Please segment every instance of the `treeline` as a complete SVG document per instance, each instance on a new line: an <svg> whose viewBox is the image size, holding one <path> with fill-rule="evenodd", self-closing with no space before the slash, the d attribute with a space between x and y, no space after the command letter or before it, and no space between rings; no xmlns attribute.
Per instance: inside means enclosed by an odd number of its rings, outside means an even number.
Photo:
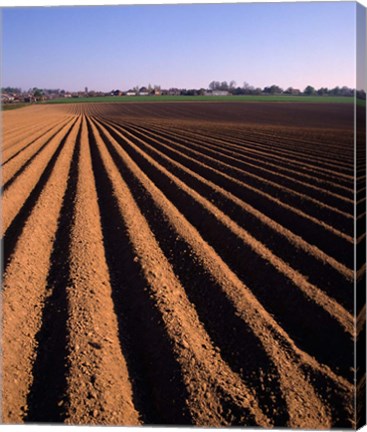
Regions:
<svg viewBox="0 0 367 432"><path fill-rule="evenodd" d="M16 94L20 94L22 93L22 89L17 87L3 87L2 86L1 91L2 94L7 93Z"/></svg>
<svg viewBox="0 0 367 432"><path fill-rule="evenodd" d="M1 89L1 93L4 94L11 94L15 95L30 94L37 96L45 95L50 94L61 94L65 93L65 90L57 89L41 89L36 87L30 88L27 90L22 90L21 88L17 87L2 87Z"/></svg>
<svg viewBox="0 0 367 432"><path fill-rule="evenodd" d="M209 83L208 89L202 88L194 88L190 89L180 88L175 88L165 89L158 85L153 86L141 87L137 86L126 92L119 90L113 90L109 92L93 91L88 91L87 87L85 91L71 92L60 89L42 89L35 87L25 91L17 87L1 87L2 100L11 95L14 100L31 97L37 100L43 100L66 97L105 96L120 96L132 92L137 95L144 94L184 96L213 95L220 93L222 95L226 94L231 95L282 95L325 96L353 97L355 90L346 86L330 88L325 87L317 88L310 85L306 86L303 90L291 87L284 89L277 85L266 86L262 88L253 86L245 82L240 87L233 81L213 81ZM357 99L366 99L366 93L363 89L356 92Z"/></svg>
<svg viewBox="0 0 367 432"><path fill-rule="evenodd" d="M253 86L244 81L242 87L238 86L235 81L228 82L212 81L209 85L209 89L212 91L226 91L230 94L237 95L282 95L280 94L289 95L324 96L354 96L354 89L346 86L340 87L339 86L332 88L322 87L318 89L310 85L306 86L303 90L291 87L284 89L277 85L273 85L262 88ZM366 93L363 91L357 91L357 96L366 98Z"/></svg>

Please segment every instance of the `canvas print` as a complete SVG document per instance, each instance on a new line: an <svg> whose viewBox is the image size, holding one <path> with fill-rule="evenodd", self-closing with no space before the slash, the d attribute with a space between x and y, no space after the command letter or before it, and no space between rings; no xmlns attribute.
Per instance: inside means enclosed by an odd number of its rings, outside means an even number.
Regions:
<svg viewBox="0 0 367 432"><path fill-rule="evenodd" d="M40 423L78 425L248 427L306 429L357 429L366 423L366 318L366 9L356 2L137 5L53 7L3 7L1 107L2 111L2 174L1 407L2 424Z"/></svg>

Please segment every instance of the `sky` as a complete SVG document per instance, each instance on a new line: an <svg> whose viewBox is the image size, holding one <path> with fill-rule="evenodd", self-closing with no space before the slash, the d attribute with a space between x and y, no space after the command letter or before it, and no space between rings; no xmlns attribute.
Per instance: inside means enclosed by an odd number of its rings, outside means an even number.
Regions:
<svg viewBox="0 0 367 432"><path fill-rule="evenodd" d="M357 41L356 48L357 56L356 79L356 88L359 90L366 90L367 86L367 69L366 71L367 64L366 60L367 52L367 38L366 34L367 20L367 9L358 3L357 8Z"/></svg>
<svg viewBox="0 0 367 432"><path fill-rule="evenodd" d="M160 85L164 88L207 88L211 81L234 81L241 87L245 81L256 88L275 84L284 88L291 87L303 89L308 85L316 87L355 86L355 22L356 4L352 2L333 2L329 3L272 3L117 6L31 7L3 8L2 86L51 88L60 88L71 91L84 90L85 86L90 90L109 91L113 89L126 90L135 86Z"/></svg>

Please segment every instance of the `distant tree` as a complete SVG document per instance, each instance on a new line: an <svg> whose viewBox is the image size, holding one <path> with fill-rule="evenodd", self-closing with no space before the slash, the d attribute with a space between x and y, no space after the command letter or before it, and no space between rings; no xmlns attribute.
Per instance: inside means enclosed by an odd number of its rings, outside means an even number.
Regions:
<svg viewBox="0 0 367 432"><path fill-rule="evenodd" d="M338 86L334 88L329 90L329 95L336 96L338 96L340 94L340 90L339 86Z"/></svg>
<svg viewBox="0 0 367 432"><path fill-rule="evenodd" d="M286 94L293 95L297 95L301 94L301 91L299 89L291 87L289 87L283 92Z"/></svg>
<svg viewBox="0 0 367 432"><path fill-rule="evenodd" d="M233 89L232 88L231 93L234 95L243 95L244 93L243 94L243 89L241 87L237 87Z"/></svg>
<svg viewBox="0 0 367 432"><path fill-rule="evenodd" d="M350 88L346 87L348 86L343 86L340 90L340 95L343 96L354 96L354 90Z"/></svg>
<svg viewBox="0 0 367 432"><path fill-rule="evenodd" d="M139 92L139 90L140 86L138 85L136 85L133 89L134 92L138 94Z"/></svg>
<svg viewBox="0 0 367 432"><path fill-rule="evenodd" d="M327 87L322 87L317 90L317 95L322 96L323 96L327 95L329 91Z"/></svg>
<svg viewBox="0 0 367 432"><path fill-rule="evenodd" d="M9 93L20 94L22 92L21 89L22 88L12 87L4 87L2 88L1 89L1 93Z"/></svg>
<svg viewBox="0 0 367 432"><path fill-rule="evenodd" d="M273 85L269 87L265 87L263 90L263 93L267 94L271 94L273 95L277 94L281 94L283 93L283 89L280 87L276 85Z"/></svg>
<svg viewBox="0 0 367 432"><path fill-rule="evenodd" d="M367 100L366 99L366 92L363 90L357 90L356 93L357 99Z"/></svg>
<svg viewBox="0 0 367 432"><path fill-rule="evenodd" d="M229 86L227 81L222 81L224 82L221 82L219 90L223 91L227 91L229 90Z"/></svg>
<svg viewBox="0 0 367 432"><path fill-rule="evenodd" d="M244 82L243 85L243 94L248 95L249 95L253 94L255 89L253 89L255 88L246 82Z"/></svg>
<svg viewBox="0 0 367 432"><path fill-rule="evenodd" d="M36 88L35 86L32 90L33 96L36 100L40 100L42 98L43 94L43 90Z"/></svg>
<svg viewBox="0 0 367 432"><path fill-rule="evenodd" d="M181 89L180 94L184 96L195 96L199 94L199 90L195 89Z"/></svg>
<svg viewBox="0 0 367 432"><path fill-rule="evenodd" d="M216 83L217 85L216 81L211 81L213 82L210 82L209 86L208 86L211 91L212 89L212 91L216 89Z"/></svg>
<svg viewBox="0 0 367 432"><path fill-rule="evenodd" d="M229 94L235 94L236 86L236 82L233 80L231 80L229 84L229 89L227 90L231 93Z"/></svg>
<svg viewBox="0 0 367 432"><path fill-rule="evenodd" d="M308 85L304 90L304 95L311 96L311 95L315 95L316 93L316 92L315 88L310 85Z"/></svg>

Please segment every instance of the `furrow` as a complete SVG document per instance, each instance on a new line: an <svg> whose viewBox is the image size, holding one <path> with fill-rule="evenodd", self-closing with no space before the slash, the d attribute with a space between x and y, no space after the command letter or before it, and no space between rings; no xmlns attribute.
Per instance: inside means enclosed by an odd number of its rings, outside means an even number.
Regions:
<svg viewBox="0 0 367 432"><path fill-rule="evenodd" d="M356 273L356 279L358 280L363 276L366 271L366 264L365 261L361 267L360 267Z"/></svg>
<svg viewBox="0 0 367 432"><path fill-rule="evenodd" d="M27 198L35 187L52 156L60 146L61 141L65 136L67 132L65 129L59 132L37 156L30 165L29 164L26 168L3 193L3 213L2 236L4 234L22 207Z"/></svg>
<svg viewBox="0 0 367 432"><path fill-rule="evenodd" d="M235 144L232 142L236 142L233 136L227 137L224 140L210 134L210 132L204 134L199 132L195 131L194 135L199 133L205 140L209 139L216 142L223 143L224 146L232 147L244 152L243 154L250 153L258 155L266 158L270 155L273 160L279 160L279 162L284 163L289 166L298 167L304 170L326 175L335 175L335 170L331 170L320 166L320 160L311 158L316 162L316 165L309 163L310 161L310 156L307 157L308 162L303 159L299 158L299 153L288 155L291 157L285 157L286 151L282 148L277 151L272 147L268 145L264 146L256 140L250 141L247 137L239 141ZM337 173L345 179L351 180L353 176L341 173ZM340 167L336 166L335 169L340 171ZM187 131L182 131L186 134L187 134Z"/></svg>
<svg viewBox="0 0 367 432"><path fill-rule="evenodd" d="M70 239L70 229L76 192L77 166L80 150L80 142L81 122L79 121L75 136L73 137L74 149L67 178L66 190L63 198L52 250L47 278L47 296L43 305L41 325L37 335L38 348L33 367L33 381L27 398L28 410L25 422L52 423L59 423L65 421L66 415L67 374L68 370L67 357L68 353L67 340L67 313L68 305L66 291L66 287L70 278L69 257Z"/></svg>
<svg viewBox="0 0 367 432"><path fill-rule="evenodd" d="M3 167L6 165L33 144L37 141L41 139L47 134L55 129L59 130L62 129L57 127L62 126L68 123L72 119L68 118L66 120L64 119L56 123L53 123L51 128L49 122L46 129L45 127L40 134L40 128L37 128L37 135L33 138L34 135L28 133L26 138L20 142L18 140L18 146L10 151L3 151L2 165ZM31 141L30 139L31 136Z"/></svg>
<svg viewBox="0 0 367 432"><path fill-rule="evenodd" d="M73 152L76 131L78 126L75 126L73 132L69 136L57 160L53 170L24 226L13 255L5 271L3 279L2 306L2 366L3 370L2 387L2 406L3 422L8 423L19 423L24 421L28 413L27 397L34 378L32 369L36 358L38 343L38 333L42 323L42 313L48 290L48 274L51 263L51 255L63 198L66 188L69 167Z"/></svg>
<svg viewBox="0 0 367 432"><path fill-rule="evenodd" d="M81 128L77 184L70 243L70 283L65 288L67 292L68 312L67 326L68 334L68 354L67 401L66 423L77 424L112 424L135 425L139 424L139 416L133 404L131 386L125 361L120 346L117 321L112 302L110 280L104 252L100 219L91 161L86 123L84 119Z"/></svg>
<svg viewBox="0 0 367 432"><path fill-rule="evenodd" d="M261 157L261 159L242 154L233 150L208 143L204 138L200 141L197 137L193 136L189 140L176 134L170 130L159 130L160 136L150 128L149 133L159 140L165 136L170 138L170 142L174 138L175 142L180 142L190 146L194 145L197 148L204 148L212 151L214 155L218 154L223 155L232 162L236 161L239 168L242 166L262 171L268 174L284 179L283 182L290 182L310 190L317 195L321 195L321 197L325 195L349 204L353 203L352 194L352 189L347 189L351 196L350 198L330 190L329 184L328 189L311 183L304 179L310 179L314 182L321 182L318 178L305 175L300 175L299 171L290 170L270 162ZM137 126L147 132L146 127L142 128ZM288 172L286 175L282 171ZM332 187L337 187L334 183Z"/></svg>
<svg viewBox="0 0 367 432"><path fill-rule="evenodd" d="M340 354L342 345L346 350L352 343L347 334L354 335L353 318L345 309L315 286L309 283L305 277L290 267L267 248L206 199L193 190L149 156L128 139L119 133L114 132L130 146L125 148L143 168L157 184L166 191L182 212L190 218L206 237L228 261L238 274L250 283L251 288L255 290L284 324L293 331L301 329L302 337L298 336L308 348L316 350L315 336L310 337L309 333L314 326L312 333L318 331L320 346L317 350L320 354L323 344L322 339L328 340L331 352L338 358L337 365L341 361ZM304 318L294 321L286 311L288 302L304 310L306 306L309 310L309 319ZM273 298L269 298L269 290L279 289L278 295L283 297L281 304ZM315 313L323 324L325 331L316 330ZM340 340L335 340L333 347L329 334L332 328L334 333L339 335ZM343 373L349 374L348 360ZM334 363L335 359L327 356L329 362ZM242 265L245 259L247 266ZM245 270L250 266L252 271ZM268 280L273 281L270 287ZM226 244L222 245L224 237ZM237 251L234 257L233 250ZM207 221L204 226L203 220Z"/></svg>
<svg viewBox="0 0 367 432"><path fill-rule="evenodd" d="M353 109L337 105L321 106L294 104L289 118L287 104L130 104L90 103L47 106L42 104L3 113L3 207L2 373L1 409L5 423L56 423L98 425L186 425L222 427L356 428L355 391L363 392L366 375L354 369L355 341L365 339L365 306L358 301L355 311L352 281L357 279L357 301L362 300L367 271L362 253L354 263L353 247L363 250L365 209L363 155L357 155L357 239L353 234ZM357 347L357 356L364 356L362 342Z"/></svg>
<svg viewBox="0 0 367 432"><path fill-rule="evenodd" d="M188 300L184 290L174 274L170 265L162 252L123 178L119 175L113 160L102 142L98 131L90 125L105 169L108 175L118 207L125 224L131 246L136 256L135 260L139 265L148 285L149 294L152 298L161 318L163 325L171 344L175 359L179 366L186 393L186 409L193 422L198 425L212 424L210 425L246 424L270 426L269 420L261 411L253 394L221 358L213 346L202 326L193 307ZM234 417L227 418L230 407ZM166 405L167 416L172 416L175 412L169 412ZM223 405L229 409L223 411ZM205 387L201 383L206 383Z"/></svg>
<svg viewBox="0 0 367 432"><path fill-rule="evenodd" d="M148 289L149 285L145 278L137 259L137 255L130 245L130 239L113 192L112 184L103 164L93 131L88 125L92 163L95 179L106 260L109 270L113 301L119 326L119 337L123 348L132 387L134 403L144 424L192 424L191 416L186 407L186 390L182 378L178 363L175 359L172 348L153 297Z"/></svg>
<svg viewBox="0 0 367 432"><path fill-rule="evenodd" d="M278 150L284 147L296 155L306 159L312 158L311 160L317 164L326 162L333 166L339 167L345 170L351 170L353 167L353 152L351 146L346 147L346 144L352 144L352 136L344 137L343 141L335 145L332 143L335 138L326 136L318 137L318 141L311 141L311 139L303 140L283 134L279 136L275 136L269 132L264 138L271 142L272 147L276 146ZM295 143L291 148L289 143ZM256 139L254 135L253 139ZM258 130L256 135L258 135Z"/></svg>
<svg viewBox="0 0 367 432"><path fill-rule="evenodd" d="M295 268L299 267L312 279L313 274L309 274L310 267L315 270L314 280L326 290L331 296L345 302L351 311L353 307L351 292L353 276L353 271L326 254L316 247L311 245L287 229L220 187L197 174L165 155L154 147L140 140L139 145L157 161L174 171L177 176L193 189L199 192L213 202L243 227L251 226L263 243L268 244L270 248L285 256L288 263ZM325 282L320 278L320 274L325 275ZM310 255L316 259L310 261ZM333 281L332 290L329 281ZM348 293L347 287L351 288Z"/></svg>
<svg viewBox="0 0 367 432"><path fill-rule="evenodd" d="M27 125L16 129L12 128L7 134L5 132L3 135L3 150L4 154L15 152L14 147L18 148L19 144L29 139L29 136L38 133L38 137L43 135L41 134L48 131L50 124L54 124L56 119L52 119L53 121L48 120L44 122L40 121L37 122L36 126L33 121L31 126ZM43 132L39 134L40 130Z"/></svg>
<svg viewBox="0 0 367 432"><path fill-rule="evenodd" d="M164 153L194 171L234 194L240 199L256 208L263 213L266 214L284 226L289 226L291 231L297 234L309 243L317 246L322 249L328 254L349 267L353 265L350 260L350 256L345 254L345 250L349 247L352 251L353 238L346 235L317 219L305 214L297 208L293 207L262 191L254 188L225 173L215 169L208 165L188 157L178 152L163 146ZM144 145L148 142L158 149L162 147L160 142L156 140L145 138L144 142L124 129L126 134L139 145Z"/></svg>
<svg viewBox="0 0 367 432"><path fill-rule="evenodd" d="M204 152L202 148L194 151L193 146L188 147L167 139L164 139L169 142L169 146L179 150L185 154L203 162L208 162L212 166L231 174L246 183L275 195L285 202L294 203L295 206L305 210L314 216L332 219L338 217L335 215L341 216L340 225L343 228L346 223L346 219L353 219L352 211L344 211L320 201L312 197L271 180L265 178L256 173L251 172L247 169L240 168L236 158L231 157L230 163L213 151L209 151ZM311 202L315 207L313 210L310 206ZM326 214L324 215L320 212L322 211Z"/></svg>
<svg viewBox="0 0 367 432"><path fill-rule="evenodd" d="M168 140L173 148L179 148L182 153L190 155L197 160L210 163L212 167L217 167L218 170L233 174L237 179L242 179L243 182L276 196L281 199L281 201L290 203L297 207L304 208L308 214L310 213L318 218L325 219L332 219L339 229L344 230L348 222L346 220L353 218L352 212L348 213L337 208L324 203L316 199L272 181L263 178L256 174L237 168L233 163L229 164L223 161L218 156L214 157L208 155L204 153ZM311 202L313 207L309 206Z"/></svg>
<svg viewBox="0 0 367 432"><path fill-rule="evenodd" d="M231 144L240 147L259 149L267 153L270 152L273 156L277 155L281 157L288 156L288 160L295 164L299 163L303 164L305 158L308 162L306 166L314 169L323 171L324 170L329 171L324 167L328 166L334 168L338 171L342 170L347 171L352 171L353 167L352 158L349 164L345 165L345 159L342 163L329 158L331 151L335 152L341 149L345 150L345 143L338 148L331 146L328 155L320 154L321 157L315 158L315 149L313 148L309 149L309 152L304 152L303 149L297 146L296 149L291 151L287 149L289 141L294 139L283 135L280 139L277 139L271 134L266 135L265 140L262 140L261 135L258 130L254 131L249 131L245 130L243 133L241 138L236 138L233 136L226 137L224 141L229 139L231 140ZM218 139L217 136L213 137L209 135L211 139ZM219 131L218 136L223 135ZM352 145L352 137L349 141ZM279 144L279 146L275 148L275 144ZM315 165L309 163L314 161ZM326 146L324 142L322 146ZM317 143L318 147L321 144Z"/></svg>
<svg viewBox="0 0 367 432"><path fill-rule="evenodd" d="M3 151L10 150L10 147L15 146L21 140L25 139L31 133L38 128L43 126L43 129L45 129L45 125L39 124L37 127L33 124L31 128L28 124L20 128L19 124L17 128L11 127L10 129L9 127L7 132L3 131L3 142L2 147ZM7 129L5 124L3 129Z"/></svg>
<svg viewBox="0 0 367 432"><path fill-rule="evenodd" d="M187 241L193 253L201 264L205 266L237 310L236 315L240 317L252 330L261 341L267 353L277 366L281 382L281 386L291 414L289 424L298 425L302 424L303 415L312 417L317 424L316 418L321 415L319 404L312 395L314 391L311 386L304 381L304 377L297 372L297 364L304 362L320 374L325 375L325 379L331 386L340 387L337 393L341 400L349 399L349 384L345 381L336 377L328 368L320 367L312 358L298 350L289 338L264 309L250 291L243 284L207 243L203 241L197 231L186 220L146 175L142 173L129 157L115 142L111 135L105 130L106 142L110 143L139 180L149 192L158 206L162 208L171 225L177 230L178 235ZM299 409L297 401L304 406L303 393L311 393L304 399L313 400L314 406L307 405L306 413ZM147 204L148 213L152 207ZM292 375L292 382L288 379ZM289 353L293 351L294 357ZM186 255L191 255L189 250ZM202 286L196 288L202 290ZM204 300L210 302L210 298Z"/></svg>
<svg viewBox="0 0 367 432"><path fill-rule="evenodd" d="M279 137L269 134L265 137L265 141L258 137L258 132L252 136L252 143L259 143L264 150L276 149L277 154L286 155L292 160L294 159L300 162L306 160L313 163L316 169L320 168L331 167L338 171L351 172L353 168L353 162L352 153L346 154L345 142L339 146L329 145L323 141L322 148L328 150L320 152L319 150L321 142L316 142L312 143L307 140L299 142L291 148L289 144L295 142L295 138L286 135ZM344 158L338 157L338 154L341 150L345 154ZM350 146L349 149L351 149L352 137L350 137L349 142ZM247 140L247 134L244 137L245 143ZM304 148L306 144L309 148Z"/></svg>
<svg viewBox="0 0 367 432"><path fill-rule="evenodd" d="M71 128L61 140L59 146L50 159L40 175L39 179L15 216L6 230L3 237L3 263L5 269L6 267L19 239L25 223L39 197L53 170L56 162L65 143L73 129Z"/></svg>
<svg viewBox="0 0 367 432"><path fill-rule="evenodd" d="M55 107L49 107L47 108L39 106L39 107L34 106L27 109L23 109L20 111L8 111L3 113L3 139L6 144L3 148L4 149L17 144L17 142L37 130L39 131L41 127L46 127L59 121L62 121L71 114ZM35 124L35 118L37 118L37 123Z"/></svg>
<svg viewBox="0 0 367 432"><path fill-rule="evenodd" d="M32 162L42 151L50 142L54 138L59 134L65 134L67 130L69 130L71 126L76 120L72 119L63 124L61 128L57 127L52 130L48 133L43 136L26 149L20 153L17 157L13 159L8 163L3 165L2 172L3 190L6 190L16 179Z"/></svg>
<svg viewBox="0 0 367 432"><path fill-rule="evenodd" d="M216 132L215 138L219 137L235 139L240 142L249 138L253 142L259 141L268 146L270 140L272 147L285 147L289 150L295 150L298 155L300 151L307 157L311 152L313 156L317 155L321 158L326 157L331 162L342 162L346 165L346 160L334 153L331 159L330 150L345 149L345 143L347 139L351 143L352 137L350 132L339 133L335 138L335 128L324 129L321 133L317 128L313 131L308 128L297 128L296 132L291 128L282 126L280 127L265 126L260 129L254 124L244 124L240 129L236 123L228 124L208 122L201 124L199 130L194 123L190 122L190 130L195 132L212 131ZM351 147L348 153L348 167L353 167L353 152ZM331 133L333 135L331 140L325 141ZM306 136L308 139L300 138L300 136ZM180 124L179 124L175 124L177 129ZM323 144L320 148L320 142ZM237 125L236 129L232 128Z"/></svg>

